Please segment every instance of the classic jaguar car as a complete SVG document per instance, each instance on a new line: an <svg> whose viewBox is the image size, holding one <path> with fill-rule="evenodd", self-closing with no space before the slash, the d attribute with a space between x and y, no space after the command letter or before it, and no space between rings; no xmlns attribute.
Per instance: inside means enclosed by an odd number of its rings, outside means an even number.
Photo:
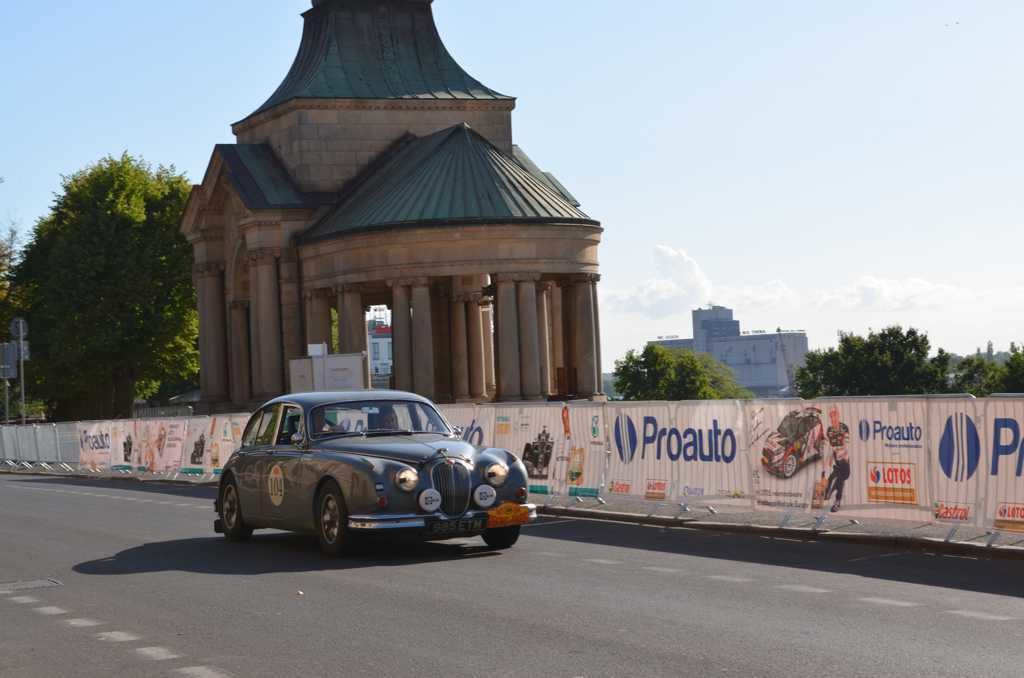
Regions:
<svg viewBox="0 0 1024 678"><path fill-rule="evenodd" d="M460 431L450 426L431 401L413 394L393 391L357 391L282 396L266 404L248 421L239 451L224 465L216 506L215 530L231 541L246 541L255 529L270 528L318 534L321 549L330 556L344 553L358 534L407 534L430 541L479 535L493 549L507 549L517 542L522 525L536 519L536 507L528 503L527 471L522 462L507 450L476 447L460 439Z"/></svg>

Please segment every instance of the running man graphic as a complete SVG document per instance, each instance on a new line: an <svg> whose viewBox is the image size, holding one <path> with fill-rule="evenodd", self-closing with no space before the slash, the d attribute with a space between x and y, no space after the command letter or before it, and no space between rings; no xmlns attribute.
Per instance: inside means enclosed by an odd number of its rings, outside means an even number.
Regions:
<svg viewBox="0 0 1024 678"><path fill-rule="evenodd" d="M840 421L840 412L836 405L829 410L830 424L826 432L826 437L832 450L833 458L833 469L828 481L828 487L825 494L826 500L830 499L834 491L836 496L835 502L830 511L834 513L840 510L845 483L849 479L851 471L849 453L847 448L850 438L850 431L848 425Z"/></svg>

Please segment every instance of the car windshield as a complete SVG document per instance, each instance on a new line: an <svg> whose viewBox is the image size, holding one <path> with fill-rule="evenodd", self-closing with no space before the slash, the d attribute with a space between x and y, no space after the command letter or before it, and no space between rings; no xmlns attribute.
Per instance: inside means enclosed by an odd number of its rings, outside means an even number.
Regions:
<svg viewBox="0 0 1024 678"><path fill-rule="evenodd" d="M366 435L430 433L450 434L451 430L440 415L433 407L417 401L395 400L371 400L329 404L313 408L311 415L311 432L314 439L343 435Z"/></svg>

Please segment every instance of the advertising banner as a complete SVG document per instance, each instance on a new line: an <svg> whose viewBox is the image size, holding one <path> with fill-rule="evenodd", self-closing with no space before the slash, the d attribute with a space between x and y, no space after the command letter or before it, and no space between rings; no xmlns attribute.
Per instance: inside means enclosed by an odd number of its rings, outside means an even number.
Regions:
<svg viewBox="0 0 1024 678"><path fill-rule="evenodd" d="M568 450L564 481L569 496L595 497L600 496L604 482L608 453L605 416L605 407L598 405L572 404L562 406L562 415Z"/></svg>
<svg viewBox="0 0 1024 678"><path fill-rule="evenodd" d="M497 406L493 407L494 423L494 434L491 440L494 447L508 449L523 460L529 475L530 491L535 494L563 495L567 493L566 479L573 446L570 418L567 407L545 403L511 406Z"/></svg>
<svg viewBox="0 0 1024 678"><path fill-rule="evenodd" d="M204 474L218 472L240 446L242 434L249 417L242 415L219 415L210 417L193 417L188 420L188 433L183 445L182 469L191 472Z"/></svg>
<svg viewBox="0 0 1024 678"><path fill-rule="evenodd" d="M90 470L105 470L111 467L111 426L109 422L84 422L78 424L79 440L79 465Z"/></svg>
<svg viewBox="0 0 1024 678"><path fill-rule="evenodd" d="M825 414L819 404L797 400L780 400L776 401L752 401L745 404L747 435L747 450L752 467L751 474L755 508L760 510L805 511L822 508L829 491L835 491L836 478L829 482L830 474L826 460L831 455L826 438Z"/></svg>
<svg viewBox="0 0 1024 678"><path fill-rule="evenodd" d="M668 461L667 450L656 447L659 422L669 422L673 420L675 404L666 402L647 402L649 403L610 404L605 408L611 430L611 454L608 466L607 493L613 497L632 497L658 502L668 502L674 495L673 470Z"/></svg>
<svg viewBox="0 0 1024 678"><path fill-rule="evenodd" d="M825 491L812 497L812 504L820 504L820 508L845 515L911 520L928 519L932 506L929 477L931 462L928 452L927 400L922 398L858 399L815 400L813 405L821 410L824 433L823 474L817 481L825 485Z"/></svg>
<svg viewBox="0 0 1024 678"><path fill-rule="evenodd" d="M937 399L928 400L928 454L931 459L930 486L932 497L933 518L954 525L979 525L984 519L981 499L988 473L984 463L985 437L984 402L972 399Z"/></svg>
<svg viewBox="0 0 1024 678"><path fill-rule="evenodd" d="M1021 426L1024 421L1024 399L1012 398L990 398L985 403L985 426L979 437L984 452L977 471L982 477L984 503L978 510L982 512L985 526L1012 532L1024 532L1024 443Z"/></svg>

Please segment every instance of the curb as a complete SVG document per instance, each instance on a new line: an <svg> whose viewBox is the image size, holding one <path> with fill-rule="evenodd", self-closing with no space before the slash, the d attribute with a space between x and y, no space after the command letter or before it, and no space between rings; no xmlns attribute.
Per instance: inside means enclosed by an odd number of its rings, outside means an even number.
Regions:
<svg viewBox="0 0 1024 678"><path fill-rule="evenodd" d="M827 541L866 545L904 548L912 551L941 553L955 555L1016 560L1024 560L1024 548L1014 547L992 547L966 542L949 542L932 538L910 537L895 535L878 535L860 532L837 532L807 528L791 528L757 525L703 521L698 518L684 518L548 506L538 508L538 513L545 516L594 519L638 525L668 527L683 527L712 532L796 538L807 541Z"/></svg>

